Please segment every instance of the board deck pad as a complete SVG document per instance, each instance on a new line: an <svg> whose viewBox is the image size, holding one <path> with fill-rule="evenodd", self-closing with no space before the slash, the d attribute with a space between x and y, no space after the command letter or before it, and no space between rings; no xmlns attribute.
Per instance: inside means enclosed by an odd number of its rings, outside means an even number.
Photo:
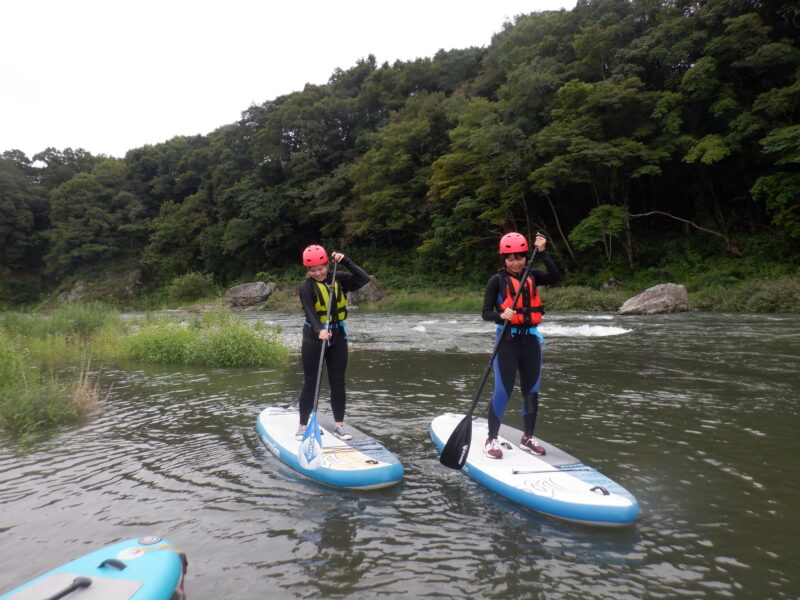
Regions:
<svg viewBox="0 0 800 600"><path fill-rule="evenodd" d="M66 595L65 599L106 600L169 600L182 583L184 569L184 563L180 552L168 542L157 537L150 537L127 540L91 552L62 565L1 596L0 600L40 600L58 596L69 587L77 577L88 578L91 583Z"/></svg>
<svg viewBox="0 0 800 600"><path fill-rule="evenodd" d="M399 460L378 441L348 424L346 427L353 439L343 440L333 434L334 424L331 416L316 413L322 436L322 454L319 469L306 469L299 464L297 457L300 441L294 438L299 422L299 416L297 408L268 407L259 414L256 427L260 437L270 451L285 463L301 473L319 481L339 487L358 489L376 489L392 485L402 480L403 468Z"/></svg>
<svg viewBox="0 0 800 600"><path fill-rule="evenodd" d="M139 581L116 579L94 576L91 580L91 585L66 596L82 600L131 600L143 584ZM63 572L49 575L10 597L9 600L43 600L54 596L68 587L80 574Z"/></svg>
<svg viewBox="0 0 800 600"><path fill-rule="evenodd" d="M626 525L635 521L639 514L639 505L633 495L608 477L552 444L537 438L546 451L545 456L538 456L519 448L522 431L506 425L501 426L498 438L503 454L503 459L488 458L482 450L488 435L488 424L485 419L475 418L472 422L472 441L463 472L494 491L516 502L543 513L560 518L588 524L614 526ZM440 452L464 415L448 413L433 419L430 428L431 437Z"/></svg>

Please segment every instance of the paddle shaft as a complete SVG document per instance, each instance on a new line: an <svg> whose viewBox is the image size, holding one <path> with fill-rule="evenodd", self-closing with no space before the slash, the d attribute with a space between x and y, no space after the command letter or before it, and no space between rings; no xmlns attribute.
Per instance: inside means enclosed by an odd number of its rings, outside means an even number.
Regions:
<svg viewBox="0 0 800 600"><path fill-rule="evenodd" d="M483 389L487 380L509 324L509 320L504 320L501 332L496 342L492 353L479 386L477 389L473 402L467 414L468 417L471 417L479 401ZM517 303L522 291L526 280L530 272L536 252L536 247L534 246L531 257L520 279L521 283L514 296L511 307L516 308Z"/></svg>
<svg viewBox="0 0 800 600"><path fill-rule="evenodd" d="M313 412L317 412L318 401L321 383L321 378L323 367L324 356L328 340L320 340L322 341L315 387L314 397ZM335 279L338 262L334 261L334 265L331 280L328 303L326 314L326 320L325 324L326 330L330 331L330 317L332 306L334 299Z"/></svg>

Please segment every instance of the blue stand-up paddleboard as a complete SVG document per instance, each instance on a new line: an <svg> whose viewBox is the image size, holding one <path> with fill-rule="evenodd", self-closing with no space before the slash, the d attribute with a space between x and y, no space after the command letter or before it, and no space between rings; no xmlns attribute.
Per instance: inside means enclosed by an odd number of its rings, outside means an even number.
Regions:
<svg viewBox="0 0 800 600"><path fill-rule="evenodd" d="M175 593L182 594L182 584L187 562L184 554L166 541L153 535L141 538L123 541L90 553L61 566L1 596L0 600L47 600L53 598L68 600L169 600Z"/></svg>
<svg viewBox="0 0 800 600"><path fill-rule="evenodd" d="M503 459L488 458L482 450L488 435L488 425L485 419L477 418L472 421L472 441L463 471L475 480L499 494L526 507L551 516L585 524L608 526L623 526L636 521L640 511L637 500L624 488L606 476L556 447L537 438L547 451L545 456L536 456L518 447L523 431L503 425L498 438L503 454ZM464 419L464 415L448 413L433 419L430 428L430 436L441 453L455 427Z"/></svg>
<svg viewBox="0 0 800 600"><path fill-rule="evenodd" d="M318 468L308 469L300 465L298 458L300 442L294 438L299 422L298 410L278 407L271 407L263 410L258 417L256 427L259 435L270 451L286 464L301 473L326 484L340 487L366 490L387 487L397 483L403 478L403 467L396 457L377 441L348 424L347 428L353 439L345 441L333 435L334 424L331 418L318 414L322 446L322 455Z"/></svg>

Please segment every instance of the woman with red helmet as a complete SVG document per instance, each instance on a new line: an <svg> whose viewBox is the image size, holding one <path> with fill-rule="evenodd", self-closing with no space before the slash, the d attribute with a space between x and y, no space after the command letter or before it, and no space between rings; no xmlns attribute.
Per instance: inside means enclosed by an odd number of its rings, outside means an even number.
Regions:
<svg viewBox="0 0 800 600"><path fill-rule="evenodd" d="M544 312L538 290L539 285L555 285L560 279L560 273L553 259L546 251L546 238L538 232L535 238L536 256L543 261L546 271L533 269L525 281L520 281L526 266L529 248L526 238L517 232L505 234L500 240L499 253L502 257L502 268L489 279L486 287L482 315L483 319L497 323L495 342L500 344L493 364L495 388L489 407L488 422L489 433L484 449L485 454L491 458L500 459L503 455L497 440L501 422L519 371L522 394L522 412L524 424L524 434L520 442L521 449L538 455L545 455L545 449L533 436L539 407L538 398L541 370L542 337L537 328ZM503 340L499 341L505 320L509 322ZM516 306L511 307L513 300L520 287L521 291Z"/></svg>
<svg viewBox="0 0 800 600"><path fill-rule="evenodd" d="M351 271L347 273L337 271L334 282L328 268L329 257L324 248L318 245L310 245L303 251L302 260L307 270L306 279L299 288L299 296L306 318L303 329L301 355L304 374L304 383L299 402L300 424L295 437L302 440L313 408L316 382L322 343L329 344L323 356L326 363L331 394L331 406L335 423L334 434L343 439L352 439L343 426L346 403L345 379L348 357L347 330L344 323L347 315L347 293L359 289L369 282L370 276L349 258L338 252L331 253L331 258ZM333 288L333 304L330 308L330 325L326 326L331 284Z"/></svg>

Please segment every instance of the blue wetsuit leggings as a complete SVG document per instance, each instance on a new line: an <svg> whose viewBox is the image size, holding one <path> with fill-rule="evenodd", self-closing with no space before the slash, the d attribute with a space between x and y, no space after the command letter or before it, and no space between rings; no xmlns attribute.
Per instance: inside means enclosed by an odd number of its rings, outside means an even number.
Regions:
<svg viewBox="0 0 800 600"><path fill-rule="evenodd" d="M522 395L522 413L524 424L524 434L533 436L538 412L538 396L541 373L542 355L540 337L534 334L524 333L513 335L507 331L493 363L495 387L488 414L489 438L497 438L501 422L514 386L517 372L519 372ZM497 336L503 331L498 328Z"/></svg>

